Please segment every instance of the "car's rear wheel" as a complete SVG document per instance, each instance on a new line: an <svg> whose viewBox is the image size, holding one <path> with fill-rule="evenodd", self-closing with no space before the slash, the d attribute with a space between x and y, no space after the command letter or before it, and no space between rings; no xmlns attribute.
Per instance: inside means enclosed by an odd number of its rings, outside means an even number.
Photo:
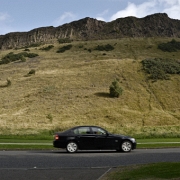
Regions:
<svg viewBox="0 0 180 180"><path fill-rule="evenodd" d="M67 152L72 153L73 153L77 152L78 148L78 147L77 143L73 142L69 142L66 147Z"/></svg>
<svg viewBox="0 0 180 180"><path fill-rule="evenodd" d="M123 141L122 145L121 143L121 148L120 148L122 152L130 152L132 149L132 143L129 141Z"/></svg>

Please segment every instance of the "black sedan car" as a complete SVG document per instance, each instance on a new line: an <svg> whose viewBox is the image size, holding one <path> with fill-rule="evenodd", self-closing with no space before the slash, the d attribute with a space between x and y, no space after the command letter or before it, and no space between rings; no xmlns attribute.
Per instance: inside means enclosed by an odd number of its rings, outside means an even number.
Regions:
<svg viewBox="0 0 180 180"><path fill-rule="evenodd" d="M94 126L77 126L66 131L62 132L55 133L54 137L53 146L57 148L63 148L67 150L67 152L73 153L77 151L78 149L81 150L115 150L125 152L129 152L134 149L136 148L136 140L133 138L128 136L120 135L115 135L108 132L104 129L100 127Z"/></svg>

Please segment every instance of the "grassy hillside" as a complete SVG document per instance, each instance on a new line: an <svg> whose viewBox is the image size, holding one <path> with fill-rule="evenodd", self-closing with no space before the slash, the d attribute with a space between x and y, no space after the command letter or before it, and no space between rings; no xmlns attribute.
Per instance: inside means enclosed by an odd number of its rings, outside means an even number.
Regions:
<svg viewBox="0 0 180 180"><path fill-rule="evenodd" d="M180 51L174 52L164 52L157 48L159 43L170 41L172 39L138 38L124 38L126 39L95 41L81 41L71 42L72 48L62 53L56 53L59 48L69 44L53 44L54 47L47 51L41 49L46 49L47 45L29 48L31 53L37 53L39 56L21 61L0 65L0 134L34 134L46 131L63 130L70 127L78 125L97 125L105 128L112 132L119 133L126 133L137 136L147 136L151 137L156 136L179 136L180 126L180 75L171 75L170 80L159 80L154 82L151 80L147 80L147 76L142 69L142 60L148 58L160 57L167 58L179 59L180 55ZM112 81L119 78L120 85L123 89L123 94L118 98L109 98L109 87ZM111 44L115 50L107 51L102 51L94 50L94 47ZM10 52L19 53L24 51L24 49L0 51L0 59ZM35 74L28 75L31 69L35 70ZM11 86L6 86L8 78L11 82Z"/></svg>

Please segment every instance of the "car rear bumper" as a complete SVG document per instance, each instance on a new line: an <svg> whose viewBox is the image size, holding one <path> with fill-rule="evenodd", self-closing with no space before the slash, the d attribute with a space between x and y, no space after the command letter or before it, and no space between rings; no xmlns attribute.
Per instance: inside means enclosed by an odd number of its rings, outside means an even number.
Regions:
<svg viewBox="0 0 180 180"><path fill-rule="evenodd" d="M54 140L53 142L53 146L56 148L65 148L66 146L66 144L65 143L60 141Z"/></svg>

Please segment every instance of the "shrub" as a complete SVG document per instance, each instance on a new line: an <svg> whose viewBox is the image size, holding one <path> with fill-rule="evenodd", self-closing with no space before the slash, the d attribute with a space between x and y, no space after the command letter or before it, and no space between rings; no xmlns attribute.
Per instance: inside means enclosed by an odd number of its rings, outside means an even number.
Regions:
<svg viewBox="0 0 180 180"><path fill-rule="evenodd" d="M64 38L62 39L58 39L58 41L60 44L67 43L72 43L70 42L74 41L68 38Z"/></svg>
<svg viewBox="0 0 180 180"><path fill-rule="evenodd" d="M31 69L28 74L30 75L35 74L36 70L35 72L35 69Z"/></svg>
<svg viewBox="0 0 180 180"><path fill-rule="evenodd" d="M103 51L109 51L114 50L114 47L112 45L108 44L106 45L99 45L94 48L94 50Z"/></svg>
<svg viewBox="0 0 180 180"><path fill-rule="evenodd" d="M93 51L90 49L88 49L88 52L91 53Z"/></svg>
<svg viewBox="0 0 180 180"><path fill-rule="evenodd" d="M39 49L41 50L48 51L54 47L53 45L49 45L49 46L41 48Z"/></svg>
<svg viewBox="0 0 180 180"><path fill-rule="evenodd" d="M23 52L16 54L15 54L12 52L11 52L6 55L1 59L0 64L8 64L8 63L20 60L24 62L25 61L26 61L25 57L33 58L34 57L38 56L38 54L32 53Z"/></svg>
<svg viewBox="0 0 180 180"><path fill-rule="evenodd" d="M24 51L31 51L27 48L25 48Z"/></svg>
<svg viewBox="0 0 180 180"><path fill-rule="evenodd" d="M72 45L66 45L68 46L64 46L60 48L59 49L57 52L58 53L62 53L66 51L66 50L70 50L72 47Z"/></svg>
<svg viewBox="0 0 180 180"><path fill-rule="evenodd" d="M172 41L166 43L162 43L158 45L158 49L161 49L162 51L173 52L177 52L175 51L180 50L180 42L175 41L177 40L172 39Z"/></svg>
<svg viewBox="0 0 180 180"><path fill-rule="evenodd" d="M170 78L169 75L170 74L180 74L180 64L177 60L169 59L156 58L152 59L146 59L142 61L143 69L148 75L149 73L149 78L155 80L161 79L162 80L166 80Z"/></svg>
<svg viewBox="0 0 180 180"><path fill-rule="evenodd" d="M117 97L117 98L121 95L122 95L123 90L122 89L119 85L119 83L116 79L115 81L113 81L109 88L110 92L110 97Z"/></svg>
<svg viewBox="0 0 180 180"><path fill-rule="evenodd" d="M35 44L31 44L25 47L25 48L32 47L37 47L41 46L41 43L33 43Z"/></svg>
<svg viewBox="0 0 180 180"><path fill-rule="evenodd" d="M3 85L0 85L0 88L8 87L11 86L11 80L7 79L7 83Z"/></svg>
<svg viewBox="0 0 180 180"><path fill-rule="evenodd" d="M46 118L50 120L51 123L53 121L53 117L52 114L47 114Z"/></svg>
<svg viewBox="0 0 180 180"><path fill-rule="evenodd" d="M11 80L7 79L7 86L6 84L7 87L11 86L12 82L11 84Z"/></svg>
<svg viewBox="0 0 180 180"><path fill-rule="evenodd" d="M27 53L27 56L25 56L29 58L33 58L39 55L35 53Z"/></svg>
<svg viewBox="0 0 180 180"><path fill-rule="evenodd" d="M21 58L22 63L23 62L27 61L26 60L26 59L23 55Z"/></svg>

